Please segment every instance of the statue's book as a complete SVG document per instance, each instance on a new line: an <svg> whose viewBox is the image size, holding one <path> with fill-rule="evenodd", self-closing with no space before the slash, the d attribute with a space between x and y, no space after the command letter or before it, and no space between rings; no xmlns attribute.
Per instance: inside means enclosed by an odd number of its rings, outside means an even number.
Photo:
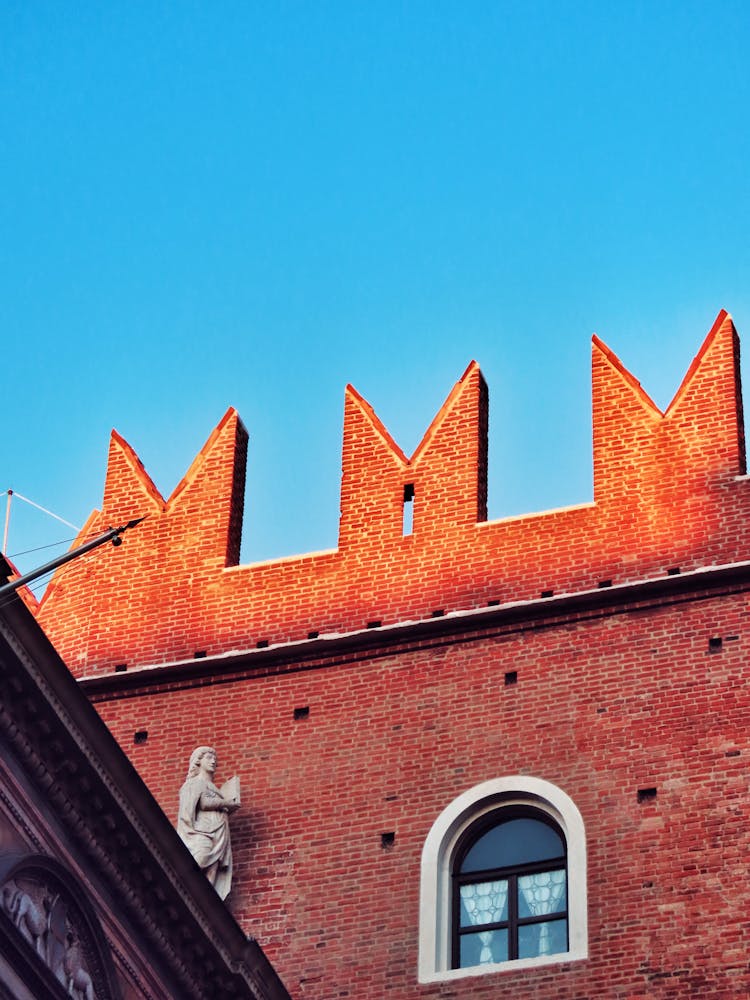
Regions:
<svg viewBox="0 0 750 1000"><path fill-rule="evenodd" d="M221 787L220 790L221 795L228 801L240 805L240 788L239 777L235 775L224 783Z"/></svg>

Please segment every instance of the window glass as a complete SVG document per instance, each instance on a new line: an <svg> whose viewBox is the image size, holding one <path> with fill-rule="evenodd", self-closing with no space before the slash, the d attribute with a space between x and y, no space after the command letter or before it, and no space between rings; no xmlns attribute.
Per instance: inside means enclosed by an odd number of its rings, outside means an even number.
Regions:
<svg viewBox="0 0 750 1000"><path fill-rule="evenodd" d="M467 934L461 937L460 954L460 967L465 968L484 964L508 961L508 929L498 930Z"/></svg>
<svg viewBox="0 0 750 1000"><path fill-rule="evenodd" d="M498 809L468 829L457 850L453 875L453 967L464 968L561 953L568 950L566 843L560 830L535 810L512 808Z"/></svg>
<svg viewBox="0 0 750 1000"><path fill-rule="evenodd" d="M491 882L467 884L460 887L461 910L460 921L462 927L473 926L507 920L508 906L508 881L495 881Z"/></svg>
<svg viewBox="0 0 750 1000"><path fill-rule="evenodd" d="M519 927L518 939L518 958L528 958L565 952L568 946L567 939L567 920L562 919L538 924L523 925Z"/></svg>
<svg viewBox="0 0 750 1000"><path fill-rule="evenodd" d="M519 895L518 906L519 918L543 915L563 911L566 907L566 873L565 869L518 876L518 891Z"/></svg>
<svg viewBox="0 0 750 1000"><path fill-rule="evenodd" d="M464 857L461 867L463 873L490 870L501 867L558 858L563 856L565 852L562 838L556 830L546 823L527 817L508 820L490 828L486 833L479 837Z"/></svg>

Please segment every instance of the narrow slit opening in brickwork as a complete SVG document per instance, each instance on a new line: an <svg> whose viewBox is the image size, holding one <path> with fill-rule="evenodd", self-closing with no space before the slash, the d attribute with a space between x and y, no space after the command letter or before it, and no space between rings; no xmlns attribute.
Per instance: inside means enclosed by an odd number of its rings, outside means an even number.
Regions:
<svg viewBox="0 0 750 1000"><path fill-rule="evenodd" d="M297 721L308 718L310 711L309 706L302 706L294 708L294 720Z"/></svg>
<svg viewBox="0 0 750 1000"><path fill-rule="evenodd" d="M505 686L511 686L516 684L518 678L517 671L507 671L504 676L504 682Z"/></svg>
<svg viewBox="0 0 750 1000"><path fill-rule="evenodd" d="M393 847L395 840L395 832L385 832L381 834L381 848L386 849Z"/></svg>
<svg viewBox="0 0 750 1000"><path fill-rule="evenodd" d="M597 714L604 714L608 711L606 707L598 707L596 710Z"/></svg>
<svg viewBox="0 0 750 1000"><path fill-rule="evenodd" d="M731 758L732 757L737 757L741 755L741 751L738 749L732 749L734 750L729 750L725 752L725 757Z"/></svg>
<svg viewBox="0 0 750 1000"><path fill-rule="evenodd" d="M493 599L487 601L487 607L492 607L499 606L501 602L499 599Z"/></svg>
<svg viewBox="0 0 750 1000"><path fill-rule="evenodd" d="M437 618L441 617L445 615L445 613L444 609L437 609L432 611L431 616L433 618Z"/></svg>
<svg viewBox="0 0 750 1000"><path fill-rule="evenodd" d="M269 640L265 639L261 640L258 640L256 644L256 648L267 648L269 644Z"/></svg>
<svg viewBox="0 0 750 1000"><path fill-rule="evenodd" d="M554 596L554 591L553 589L549 589L547 590L543 590L541 593L541 597L544 598L549 598L553 596Z"/></svg>
<svg viewBox="0 0 750 1000"><path fill-rule="evenodd" d="M147 742L148 736L148 730L141 730L134 733L134 744L138 745Z"/></svg>
<svg viewBox="0 0 750 1000"><path fill-rule="evenodd" d="M672 567L667 570L667 575L669 576L673 576L680 575L680 567Z"/></svg>
<svg viewBox="0 0 750 1000"><path fill-rule="evenodd" d="M412 534L413 530L414 502L415 492L413 483L404 484L403 497L402 520L402 532L403 536L408 536Z"/></svg>
<svg viewBox="0 0 750 1000"><path fill-rule="evenodd" d="M708 641L708 652L715 653L721 651L723 642L721 637L711 637Z"/></svg>
<svg viewBox="0 0 750 1000"><path fill-rule="evenodd" d="M316 630L312 630L308 632L307 637L309 639L314 639L318 638L320 632Z"/></svg>
<svg viewBox="0 0 750 1000"><path fill-rule="evenodd" d="M598 582L598 588L601 589L608 588L612 586L612 582L610 578L606 580L603 580Z"/></svg>
<svg viewBox="0 0 750 1000"><path fill-rule="evenodd" d="M372 629L381 627L382 623L381 620L373 620L367 622L367 628Z"/></svg>
<svg viewBox="0 0 750 1000"><path fill-rule="evenodd" d="M127 664L125 663L115 664L115 672L119 673L120 672L126 672L127 670Z"/></svg>
<svg viewBox="0 0 750 1000"><path fill-rule="evenodd" d="M204 650L199 650L194 652L194 657L195 659L204 658L206 657L206 651Z"/></svg>
<svg viewBox="0 0 750 1000"><path fill-rule="evenodd" d="M725 641L730 642L739 640L739 636L737 635L731 635L726 637L725 636Z"/></svg>
<svg viewBox="0 0 750 1000"><path fill-rule="evenodd" d="M657 789L653 787L647 788L638 789L637 794L637 799L638 803L643 803L655 800L657 796Z"/></svg>

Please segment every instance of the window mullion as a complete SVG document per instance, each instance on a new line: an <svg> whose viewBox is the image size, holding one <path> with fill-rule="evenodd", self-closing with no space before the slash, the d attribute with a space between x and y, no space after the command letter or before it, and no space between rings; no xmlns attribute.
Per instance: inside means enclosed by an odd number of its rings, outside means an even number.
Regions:
<svg viewBox="0 0 750 1000"><path fill-rule="evenodd" d="M517 959L518 955L518 875L511 875L508 879L508 915L509 919L508 940L508 956L509 960Z"/></svg>

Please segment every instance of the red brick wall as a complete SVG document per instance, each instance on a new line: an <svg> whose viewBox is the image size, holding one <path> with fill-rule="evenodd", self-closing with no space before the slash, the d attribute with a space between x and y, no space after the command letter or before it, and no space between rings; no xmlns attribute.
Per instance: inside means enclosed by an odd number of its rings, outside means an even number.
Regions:
<svg viewBox="0 0 750 1000"><path fill-rule="evenodd" d="M667 412L663 415L598 339L593 346L595 503L539 515L485 523L487 393L477 365L469 366L410 460L402 454L365 401L347 389L339 550L245 567L235 567L246 433L230 409L173 495L165 502L124 440L113 434L104 504L84 528L86 534L142 513L150 515L117 550L97 551L59 571L40 608L40 620L76 674L101 678L127 663L120 689L98 697L98 707L169 815L173 815L190 752L196 744L215 744L220 754L220 778L240 774L245 806L232 820L237 870L231 905L244 927L258 938L295 998L560 998L737 997L750 994L747 948L748 880L748 580L709 592L699 573L688 594L686 572L750 559L750 530L741 411L737 339L730 318L721 313ZM429 986L417 985L419 862L423 841L442 808L478 782L523 773L552 782L574 799L589 836L589 960ZM185 681L182 670L160 678L161 687L125 690L140 666L306 639L309 632L343 632L484 606L503 602L468 634L442 618L433 640L366 633L381 647L345 655L321 637L317 661L301 648L247 658L228 676L218 660L200 682ZM682 583L671 591L598 610L595 596L544 623L538 613L541 591L572 592L658 576L679 567ZM403 489L415 488L414 534L402 537ZM535 601L512 621L502 604ZM656 800L638 803L638 789L656 787ZM383 832L396 833L392 848L380 847ZM508 670L518 671L516 685L503 684ZM710 637L722 639L721 648L709 653ZM295 707L310 713L295 722Z"/></svg>
<svg viewBox="0 0 750 1000"><path fill-rule="evenodd" d="M238 877L230 905L245 928L258 938L295 998L534 997L542 998L737 997L750 994L746 936L750 894L746 870L750 847L747 720L750 708L747 594L564 621L550 628L495 630L405 650L299 670L292 659L286 672L103 702L97 706L170 816L176 812L177 794L192 746L208 742L220 749L220 778L240 774L245 805L232 821ZM416 983L420 852L431 825L447 803L479 782L511 774L528 774L551 781L572 797L583 815L588 837L590 958L586 961L468 979L439 987ZM657 788L656 800L638 803L638 789ZM393 848L381 848L381 833L395 832ZM148 742L134 747L133 733L148 730ZM711 636L724 639L719 652L707 651ZM309 717L294 721L294 708L309 707ZM517 684L505 686L504 673L517 670Z"/></svg>
<svg viewBox="0 0 750 1000"><path fill-rule="evenodd" d="M633 379L598 339L593 344L595 504L486 523L487 392L479 369L473 362L455 387L411 459L406 458L364 400L351 387L346 391L339 547L336 551L237 567L247 435L235 411L229 410L172 496L165 502L127 443L113 432L102 512L94 512L81 533L86 536L140 514L148 515L116 551L107 545L57 571L37 616L76 675L110 672L118 662L134 666L192 658L198 650L209 654L307 638L307 634L357 630L376 620L386 623L427 617L434 611L480 608L490 600L532 600L542 593L594 588L605 578L618 582L750 557L749 484L734 478L745 471L736 335L730 317L721 313L669 409L662 416ZM404 485L414 485L414 533L402 535Z"/></svg>

